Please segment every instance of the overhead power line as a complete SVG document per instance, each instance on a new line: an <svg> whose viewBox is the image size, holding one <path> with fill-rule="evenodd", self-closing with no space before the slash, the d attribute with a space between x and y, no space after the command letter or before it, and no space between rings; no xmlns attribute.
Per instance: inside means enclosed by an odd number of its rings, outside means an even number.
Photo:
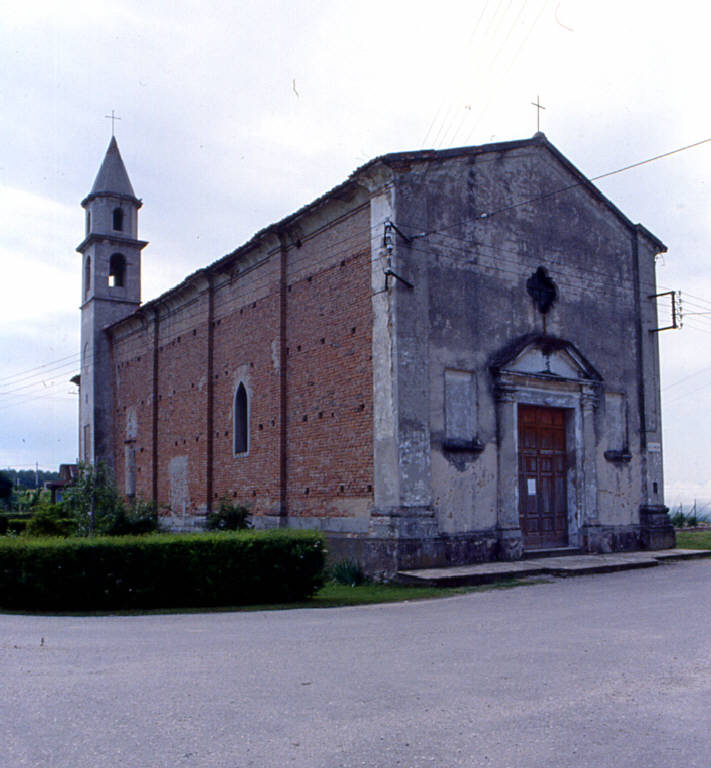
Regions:
<svg viewBox="0 0 711 768"><path fill-rule="evenodd" d="M486 219L503 212L546 199L550 198L567 191L584 185L587 181L592 182L618 174L675 154L694 148L707 143L711 142L711 137L693 143L637 162L590 178L586 180L567 185L535 197L498 209L480 214L479 218Z"/></svg>
<svg viewBox="0 0 711 768"><path fill-rule="evenodd" d="M19 385L35 378L34 386L42 386L42 378L54 371L54 376L62 375L67 368L74 367L79 361L79 352L5 377L0 377L0 386L11 389L4 394L13 394L34 385ZM711 142L711 137L654 156L590 178L589 181L596 181ZM485 219L502 212L545 199L583 185L585 181L581 181L548 192L481 215L479 217ZM352 252L353 243L363 239L366 234L370 239L383 222L378 222L366 231L355 233L336 243L345 246L339 250L338 255ZM463 243L453 248L461 252L464 248L491 247L486 244L476 241L465 241L452 235L444 235ZM711 300L685 293L685 303L692 304L686 300L691 298L703 303L694 305L701 311L711 307ZM424 235L443 234L447 230L464 223L460 220L441 228L424 233ZM689 312L688 315L698 315L698 321L706 321L705 312ZM403 225L421 230L422 226L409 222L399 222ZM317 261L325 261L334 256L332 252L328 257L323 258ZM705 330L697 325L689 325L696 330ZM513 256L519 257L512 249L507 251ZM414 250L425 252L422 247ZM196 321L203 318L195 317Z"/></svg>
<svg viewBox="0 0 711 768"><path fill-rule="evenodd" d="M8 376L0 377L0 386L13 386L26 378L32 378L38 375L40 371L47 368L58 367L64 367L59 364L68 365L65 361L76 360L80 357L78 352L58 359Z"/></svg>
<svg viewBox="0 0 711 768"><path fill-rule="evenodd" d="M660 154L642 161L637 162L619 169L596 176L591 178L590 181L594 181L638 167L643 165L693 148L711 142L711 137L710 137L691 144Z"/></svg>

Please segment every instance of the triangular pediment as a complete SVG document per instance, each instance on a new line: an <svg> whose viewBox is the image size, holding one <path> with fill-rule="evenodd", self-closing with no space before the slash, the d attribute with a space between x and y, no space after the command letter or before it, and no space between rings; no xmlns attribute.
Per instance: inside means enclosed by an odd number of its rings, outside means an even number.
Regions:
<svg viewBox="0 0 711 768"><path fill-rule="evenodd" d="M521 339L506 348L497 356L491 367L494 374L506 373L541 376L569 380L601 381L601 377L595 369L572 343L565 340L547 336L538 336Z"/></svg>

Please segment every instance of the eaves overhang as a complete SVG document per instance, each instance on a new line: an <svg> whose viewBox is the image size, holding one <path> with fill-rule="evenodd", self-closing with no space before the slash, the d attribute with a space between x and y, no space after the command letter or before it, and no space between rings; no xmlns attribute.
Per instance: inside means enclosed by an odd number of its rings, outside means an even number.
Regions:
<svg viewBox="0 0 711 768"><path fill-rule="evenodd" d="M83 253L92 244L96 242L108 242L115 243L119 245L123 244L129 246L138 247L142 250L149 242L115 234L90 233L75 249L78 252Z"/></svg>
<svg viewBox="0 0 711 768"><path fill-rule="evenodd" d="M640 224L635 224L629 219L539 131L532 138L440 150L428 149L383 154L370 160L353 171L345 181L335 186L319 197L286 217L260 230L246 242L210 264L193 272L173 288L143 305L142 309L150 310L171 301L197 280L223 270L232 262L258 247L268 238L273 237L278 240L299 220L305 216L316 212L333 200L349 199L360 188L370 188L369 182L374 176L375 169L380 166L387 170L385 177L407 172L410 163L443 162L452 158L510 152L528 148L540 147L549 152L578 182L572 186L580 186L615 215L630 232L644 236L659 254L668 250L663 242ZM88 201L94 196L103 195L117 197L116 193L92 192L84 202ZM86 239L76 250L86 246ZM124 196L128 201L137 199Z"/></svg>
<svg viewBox="0 0 711 768"><path fill-rule="evenodd" d="M142 207L143 203L142 199L137 198L133 196L109 191L104 191L92 192L80 202L85 209L92 200L99 198L111 198L128 202L135 206L138 210Z"/></svg>
<svg viewBox="0 0 711 768"><path fill-rule="evenodd" d="M351 178L363 173L378 163L386 164L396 172L408 172L410 164L428 162L441 162L462 156L483 156L488 154L505 153L528 148L541 147L548 151L575 179L576 183L548 193L542 193L542 197L564 192L578 186L586 190L620 220L631 232L640 234L648 240L658 254L667 252L667 246L644 226L633 222L613 203L564 155L549 141L543 133L539 132L529 139L516 140L440 150L427 149L408 152L399 152L382 155L369 161L354 172Z"/></svg>

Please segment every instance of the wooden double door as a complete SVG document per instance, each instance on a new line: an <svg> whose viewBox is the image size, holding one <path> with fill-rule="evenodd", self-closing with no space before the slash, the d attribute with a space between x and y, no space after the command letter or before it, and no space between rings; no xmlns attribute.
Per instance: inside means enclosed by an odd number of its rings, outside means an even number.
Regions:
<svg viewBox="0 0 711 768"><path fill-rule="evenodd" d="M565 409L518 405L519 518L525 548L535 548L563 546L568 545L568 529L566 467L566 413Z"/></svg>

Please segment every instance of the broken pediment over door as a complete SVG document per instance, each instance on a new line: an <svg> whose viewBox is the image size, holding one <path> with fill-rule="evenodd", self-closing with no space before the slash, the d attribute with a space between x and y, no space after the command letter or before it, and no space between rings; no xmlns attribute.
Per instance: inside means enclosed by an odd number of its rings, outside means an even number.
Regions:
<svg viewBox="0 0 711 768"><path fill-rule="evenodd" d="M555 337L539 335L533 337L527 336L508 346L496 356L490 367L495 376L503 374L515 374L565 380L597 382L602 380L601 376L572 343Z"/></svg>
<svg viewBox="0 0 711 768"><path fill-rule="evenodd" d="M490 361L496 407L500 504L497 513L500 526L520 531L522 546L580 546L590 526L598 526L596 464L598 438L595 427L596 413L604 387L602 377L575 345L566 340L541 334L528 334L517 339L500 350Z"/></svg>

